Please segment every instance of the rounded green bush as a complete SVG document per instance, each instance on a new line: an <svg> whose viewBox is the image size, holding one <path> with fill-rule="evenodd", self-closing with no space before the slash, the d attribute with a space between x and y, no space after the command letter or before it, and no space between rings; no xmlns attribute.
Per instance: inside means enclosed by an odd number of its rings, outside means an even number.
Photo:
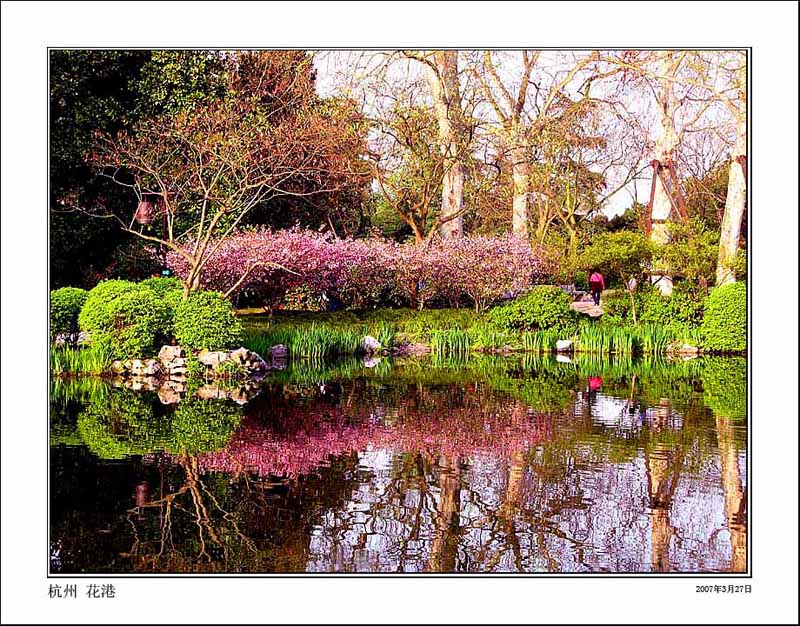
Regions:
<svg viewBox="0 0 800 626"><path fill-rule="evenodd" d="M182 300L175 309L174 327L175 337L180 345L190 349L209 349L213 350L233 348L242 342L243 328L235 314L232 304L221 293L212 291L200 291L190 295L188 299Z"/></svg>
<svg viewBox="0 0 800 626"><path fill-rule="evenodd" d="M704 304L704 316L701 328L704 349L711 352L744 352L747 348L747 293L746 282L737 282L712 289Z"/></svg>
<svg viewBox="0 0 800 626"><path fill-rule="evenodd" d="M88 292L84 289L73 287L66 287L50 292L50 327L51 339L60 334L65 334L70 342L74 343L80 330L78 320L80 312L88 296Z"/></svg>
<svg viewBox="0 0 800 626"><path fill-rule="evenodd" d="M571 298L566 293L557 287L549 286L534 287L531 291L509 303L496 307L489 312L489 319L496 324L504 328L512 330L538 330L555 329L566 332L573 332L577 324L577 314L570 308Z"/></svg>
<svg viewBox="0 0 800 626"><path fill-rule="evenodd" d="M686 283L678 283L670 296L663 296L659 289L649 288L642 293L639 311L639 320L645 323L651 323L666 326L671 324L678 323L690 328L698 328L703 320L703 299L694 294Z"/></svg>
<svg viewBox="0 0 800 626"><path fill-rule="evenodd" d="M90 335L93 344L106 346L116 358L123 358L149 356L155 353L161 345L169 339L172 333L172 312L165 298L146 286L126 281L105 281L90 291L79 317L80 327Z"/></svg>
<svg viewBox="0 0 800 626"><path fill-rule="evenodd" d="M179 279L174 277L153 277L143 280L139 284L148 288L160 295L165 296L174 292L182 293L183 285Z"/></svg>

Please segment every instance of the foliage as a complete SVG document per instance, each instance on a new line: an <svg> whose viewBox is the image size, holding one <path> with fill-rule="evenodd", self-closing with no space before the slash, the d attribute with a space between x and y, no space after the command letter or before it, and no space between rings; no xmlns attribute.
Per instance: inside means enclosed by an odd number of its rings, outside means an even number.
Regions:
<svg viewBox="0 0 800 626"><path fill-rule="evenodd" d="M713 288L704 304L704 317L701 329L703 337L703 346L707 351L716 352L744 352L747 348L747 286L743 281Z"/></svg>
<svg viewBox="0 0 800 626"><path fill-rule="evenodd" d="M747 362L745 358L729 357L705 357L703 361L703 367L701 376L704 393L704 400L716 415L723 417L736 418L745 418L747 410Z"/></svg>
<svg viewBox="0 0 800 626"><path fill-rule="evenodd" d="M528 293L511 302L492 309L489 314L490 319L502 328L521 330L539 330L554 329L570 335L575 330L577 317L575 312L570 308L571 300L569 296L559 288L550 286L536 286Z"/></svg>
<svg viewBox="0 0 800 626"><path fill-rule="evenodd" d="M80 331L78 319L81 310L88 296L88 291L73 287L65 287L50 292L50 329L51 339L60 334L65 335L65 340L74 345L77 341L77 336Z"/></svg>
<svg viewBox="0 0 800 626"><path fill-rule="evenodd" d="M604 313L602 320L604 324L610 316L625 321L632 320L632 304L629 294L624 289L615 289L603 294L602 306ZM641 309L642 289L635 293L634 298L639 301L637 304L637 310Z"/></svg>
<svg viewBox="0 0 800 626"><path fill-rule="evenodd" d="M112 252L108 261L103 267L87 267L88 279L94 284L101 280L113 278L123 278L127 280L138 281L148 278L161 271L163 266L163 259L156 248L148 245L144 245L139 241L127 237L125 241L121 242Z"/></svg>
<svg viewBox="0 0 800 626"><path fill-rule="evenodd" d="M641 321L667 326L676 322L690 328L699 328L703 318L703 300L690 283L683 281L675 284L671 295L667 296L661 294L660 290L650 287L644 288L637 294L640 298L641 303L638 307Z"/></svg>
<svg viewBox="0 0 800 626"><path fill-rule="evenodd" d="M172 277L151 277L140 282L141 285L150 289L158 295L162 297L167 297L168 295L177 291L180 292L182 288L182 285L179 279Z"/></svg>
<svg viewBox="0 0 800 626"><path fill-rule="evenodd" d="M719 231L710 229L700 218L694 218L686 224L677 221L668 223L669 243L656 247L656 255L659 266L663 268L672 276L679 276L694 284L713 284L718 257L719 243Z"/></svg>
<svg viewBox="0 0 800 626"><path fill-rule="evenodd" d="M747 252L746 248L740 248L737 253L733 266L736 279L742 281L747 281Z"/></svg>
<svg viewBox="0 0 800 626"><path fill-rule="evenodd" d="M118 358L141 356L147 356L155 352L172 334L172 312L168 303L154 291L143 285L121 280L103 281L90 291L79 317L80 328L89 334L93 344L105 346Z"/></svg>
<svg viewBox="0 0 800 626"><path fill-rule="evenodd" d="M653 255L652 245L642 233L630 231L618 231L597 234L579 255L579 265L586 270L599 269L606 277L607 286L613 281L622 281L624 285L632 277L639 277L645 273Z"/></svg>
<svg viewBox="0 0 800 626"><path fill-rule="evenodd" d="M186 299L179 302L175 310L174 333L179 344L189 349L226 349L236 347L241 341L243 333L241 324L235 315L231 303L221 293L210 291L194 292Z"/></svg>
<svg viewBox="0 0 800 626"><path fill-rule="evenodd" d="M326 309L326 304L323 298L306 285L289 288L277 308L292 311L322 311Z"/></svg>
<svg viewBox="0 0 800 626"><path fill-rule="evenodd" d="M123 194L114 184L95 177L84 161L84 153L90 147L95 131L116 132L128 124L136 108L137 94L133 85L150 53L143 50L52 50L49 54L49 115L50 149L49 153L50 221L50 278L54 286L73 285L92 286L90 273L106 267L114 250L125 238L110 220L88 220L80 213L63 211L70 204L88 205L100 199L111 205L117 204Z"/></svg>

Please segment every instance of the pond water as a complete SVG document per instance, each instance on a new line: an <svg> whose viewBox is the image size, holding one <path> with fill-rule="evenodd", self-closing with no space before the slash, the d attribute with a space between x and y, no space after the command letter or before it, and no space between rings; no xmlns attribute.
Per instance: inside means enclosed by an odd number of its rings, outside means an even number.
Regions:
<svg viewBox="0 0 800 626"><path fill-rule="evenodd" d="M200 399L190 393L172 405L152 392L119 388L98 380L54 380L51 389L50 508L50 567L52 573L250 573L451 572L514 573L743 572L747 566L746 360L702 358L684 362L581 360L473 357L466 361L363 362L352 360L316 365L300 362L270 376L247 403Z"/></svg>

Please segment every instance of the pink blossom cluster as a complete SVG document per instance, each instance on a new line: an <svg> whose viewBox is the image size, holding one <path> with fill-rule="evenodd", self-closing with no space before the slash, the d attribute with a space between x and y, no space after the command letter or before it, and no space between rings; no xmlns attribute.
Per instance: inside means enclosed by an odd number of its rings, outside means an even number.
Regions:
<svg viewBox="0 0 800 626"><path fill-rule="evenodd" d="M472 303L480 311L502 296L515 294L540 281L551 269L540 252L532 250L528 241L509 235L491 237L472 236L459 239L435 240L425 244L400 244L376 238L366 239L341 238L302 229L277 230L259 229L239 232L222 243L208 260L202 271L201 284L206 288L227 292L249 268L254 268L232 294L246 292L265 304L275 304L290 289L301 286L338 298L346 307L361 308L391 302L402 302L418 308L436 302L442 304ZM189 269L188 263L176 253L169 253L168 263L178 276L185 277Z"/></svg>

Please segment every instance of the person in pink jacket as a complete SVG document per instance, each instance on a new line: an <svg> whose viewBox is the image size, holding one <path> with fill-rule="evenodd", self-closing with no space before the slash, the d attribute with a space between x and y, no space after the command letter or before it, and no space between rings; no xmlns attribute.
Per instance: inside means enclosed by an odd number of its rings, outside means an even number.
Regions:
<svg viewBox="0 0 800 626"><path fill-rule="evenodd" d="M597 270L593 269L589 276L589 283L590 289L595 305L599 306L601 293L605 288L605 283L603 275Z"/></svg>

